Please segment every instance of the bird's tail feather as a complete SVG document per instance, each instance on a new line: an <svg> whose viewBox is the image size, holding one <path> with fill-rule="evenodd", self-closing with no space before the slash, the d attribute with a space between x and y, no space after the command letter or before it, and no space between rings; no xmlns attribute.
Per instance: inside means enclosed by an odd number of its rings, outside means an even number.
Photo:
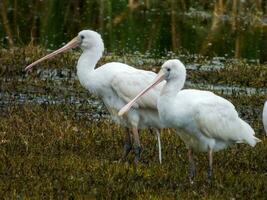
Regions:
<svg viewBox="0 0 267 200"><path fill-rule="evenodd" d="M244 142L248 143L249 145L253 147L259 142L261 142L261 140L259 138L255 137L255 133L251 126L247 123L245 121L241 120L241 122L243 130L242 132L244 133L245 139L244 137Z"/></svg>
<svg viewBox="0 0 267 200"><path fill-rule="evenodd" d="M254 136L254 141L255 139L256 143L261 142L263 141L258 138Z"/></svg>

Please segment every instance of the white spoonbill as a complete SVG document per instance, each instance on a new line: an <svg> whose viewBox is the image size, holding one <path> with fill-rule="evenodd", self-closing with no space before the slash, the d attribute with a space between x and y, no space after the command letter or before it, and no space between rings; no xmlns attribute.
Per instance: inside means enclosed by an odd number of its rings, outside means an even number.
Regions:
<svg viewBox="0 0 267 200"><path fill-rule="evenodd" d="M262 117L264 128L267 136L267 102L266 100L264 105Z"/></svg>
<svg viewBox="0 0 267 200"><path fill-rule="evenodd" d="M153 128L156 130L159 152L159 159L161 163L161 153L160 134L159 129L162 127L160 121L156 105L157 99L160 93L160 86L138 101L130 112L124 117L119 117L118 114L119 109L135 96L150 82L157 76L154 72L137 69L123 63L113 62L105 64L99 68L95 69L96 64L102 56L104 49L104 45L100 34L91 30L83 30L73 39L63 47L40 59L27 66L24 70L31 71L33 66L60 53L79 46L83 51L78 61L77 68L77 75L81 85L94 94L101 98L111 115L113 120L127 129L125 136L124 154L123 157L125 159L132 148L135 154L135 163L137 163L140 158L141 150L138 129L149 128ZM133 143L131 141L131 136L128 128L132 129Z"/></svg>
<svg viewBox="0 0 267 200"><path fill-rule="evenodd" d="M247 143L252 146L255 146L260 140L254 136L254 132L250 125L248 124L240 118L234 106L227 100L211 92L192 89L182 89L186 79L186 70L184 65L178 60L167 60L163 65L157 76L152 83L122 109L118 115L122 115L129 110L136 100L165 79L167 82L163 87L157 103L160 118L165 127L173 128L177 128L177 133L185 143L188 149L190 172L189 174L190 182L192 182L195 175L195 166L193 158L193 150L196 151L208 152L209 163L208 174L208 180L211 181L212 175L212 155L213 151L219 151L234 143Z"/></svg>

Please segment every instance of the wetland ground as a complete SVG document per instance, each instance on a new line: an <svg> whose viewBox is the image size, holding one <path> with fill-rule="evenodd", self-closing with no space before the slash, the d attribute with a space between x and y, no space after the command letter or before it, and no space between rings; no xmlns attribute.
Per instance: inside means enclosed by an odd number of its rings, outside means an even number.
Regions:
<svg viewBox="0 0 267 200"><path fill-rule="evenodd" d="M24 66L47 52L39 47L27 47L18 49L0 51L0 90L0 198L5 199L156 199L266 199L267 189L267 139L264 133L261 120L261 115L263 103L266 99L266 88L267 66L253 61L234 60L219 58L207 60L201 57L178 56L186 65L188 72L187 87L191 87L211 90L229 99L236 107L241 117L250 123L255 130L256 134L263 141L253 148L243 144L238 144L215 154L214 159L214 182L212 188L206 182L207 155L200 153L196 153L197 171L197 178L194 185L190 185L188 179L188 160L185 146L172 130L168 129L162 130L163 164L159 165L155 136L148 131L142 131L141 140L143 149L142 158L143 162L135 171L132 164L133 156L130 155L127 162L123 163L118 162L123 150L123 129L111 122L102 103L80 86L75 74L75 63L79 54L67 54L59 57L55 60L43 63L31 74L26 75L23 71ZM164 60L174 56L158 59L137 55L122 55L118 56L110 54L104 57L100 63L111 61L122 61L137 67L157 71Z"/></svg>

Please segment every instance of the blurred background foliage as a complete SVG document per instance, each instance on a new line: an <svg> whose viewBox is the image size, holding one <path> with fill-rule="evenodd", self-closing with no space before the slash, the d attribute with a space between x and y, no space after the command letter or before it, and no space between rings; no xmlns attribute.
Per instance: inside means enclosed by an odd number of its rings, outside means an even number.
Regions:
<svg viewBox="0 0 267 200"><path fill-rule="evenodd" d="M107 51L122 54L139 52L143 54L150 54L154 56L164 56L170 52L179 53L199 54L207 56L221 56L225 57L255 59L265 62L267 61L267 0L201 0L197 1L189 0L29 0L25 1L19 0L0 0L0 10L1 14L0 19L0 44L2 48L7 48L15 46L24 46L29 44L40 45L52 49L57 48L72 38L82 29L92 29L102 33Z"/></svg>

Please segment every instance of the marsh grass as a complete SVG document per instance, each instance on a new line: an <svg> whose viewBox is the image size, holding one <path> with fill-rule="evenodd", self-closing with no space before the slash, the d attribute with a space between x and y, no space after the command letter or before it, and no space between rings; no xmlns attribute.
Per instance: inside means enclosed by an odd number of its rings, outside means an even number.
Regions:
<svg viewBox="0 0 267 200"><path fill-rule="evenodd" d="M239 85L258 88L266 87L267 65L265 64L250 64L244 60L233 60L224 63L225 68L220 70L214 70L213 72L199 71L195 71L188 70L188 80L194 80L194 82L199 83L209 82L211 84L216 84ZM30 44L30 45L21 48L1 49L0 52L0 76L7 77L19 76L24 77L26 76L24 69L27 65L46 55L51 52L39 46L34 46ZM210 64L210 60L201 56L196 56L192 57L185 55L176 56L172 54L164 58L152 59L151 57L143 55L123 55L105 54L98 63L97 65L100 66L105 63L110 62L123 62L135 67L158 72L161 66L167 59L174 58L180 58L185 64L196 63L201 65ZM75 67L80 54L80 50L74 50L70 53L65 53L58 56L53 59L41 63L34 68L45 69L58 69L63 68L75 71ZM36 76L36 70L33 70L29 79Z"/></svg>
<svg viewBox="0 0 267 200"><path fill-rule="evenodd" d="M82 199L92 199L96 198L107 199L144 199L171 199L175 198L188 199L266 199L267 188L266 184L267 178L267 140L261 135L263 142L252 148L247 145L241 144L235 145L227 150L216 153L214 159L215 179L212 187L208 186L206 179L207 158L205 154L196 153L197 171L197 179L194 185L190 185L187 176L188 165L185 146L181 142L173 130L162 130L163 158L163 165L158 164L156 140L154 135L147 131L142 131L141 138L143 149L142 158L144 162L135 169L133 165L133 155L129 156L127 162L123 163L117 162L122 154L123 138L123 129L106 119L99 122L94 122L90 120L77 120L71 112L71 106L41 105L25 105L23 106L13 106L5 109L0 115L0 158L1 162L0 169L0 196L5 199L63 199L67 198Z"/></svg>
<svg viewBox="0 0 267 200"><path fill-rule="evenodd" d="M29 45L28 47L6 50L0 49L0 88L2 93L30 94L39 95L49 95L65 100L71 97L76 97L81 99L79 104L71 103L67 101L55 105L48 103L17 105L16 99L9 99L8 104L1 104L0 111L0 198L5 199L266 199L267 187L267 140L264 134L261 121L261 114L263 103L266 99L266 95L241 96L237 94L227 95L222 95L233 102L241 117L248 121L255 130L257 135L263 141L253 148L243 144L238 144L231 147L214 155L214 182L211 188L207 183L207 155L202 153L196 153L197 177L195 184L190 186L188 179L188 160L185 146L177 136L173 130L168 129L162 130L163 162L161 166L158 161L158 154L155 136L148 131L142 131L140 136L143 150L142 155L142 162L136 169L133 165L133 157L131 153L125 163L118 162L122 154L124 130L110 121L108 117L101 117L96 120L95 113L106 112L104 108L89 104L88 99L95 101L96 97L89 95L87 91L81 87L78 81L72 78L58 81L49 78L43 79L38 76L37 70L27 76L23 71L24 66L48 53L44 49ZM247 86L258 88L266 87L266 65L248 64L242 61L226 63L226 68L209 72L189 71L188 79L195 82L219 83L228 85ZM141 59L137 56L130 57L124 56L107 55L101 59L99 64L119 60L140 68L158 70L163 59ZM38 68L43 69L49 68L56 69L63 67L74 71L79 52L71 52L57 57L53 60L41 64ZM196 62L200 61L204 64L210 61L200 58ZM77 115L77 111L82 111L83 115Z"/></svg>
<svg viewBox="0 0 267 200"><path fill-rule="evenodd" d="M239 85L243 87L267 88L267 83L266 79L267 75L267 65L249 64L244 61L238 61L240 62L229 63L225 63L226 68L219 70L215 70L211 72L203 71L197 71L189 72L189 78L195 82L198 83L205 83L216 84L235 85Z"/></svg>

